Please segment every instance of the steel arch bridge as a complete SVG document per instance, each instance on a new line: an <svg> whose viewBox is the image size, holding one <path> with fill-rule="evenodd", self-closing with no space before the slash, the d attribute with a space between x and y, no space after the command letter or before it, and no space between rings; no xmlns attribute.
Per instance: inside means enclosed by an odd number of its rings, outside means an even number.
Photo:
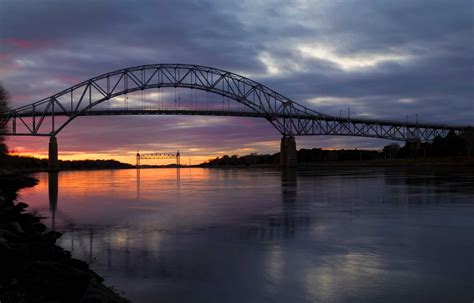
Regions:
<svg viewBox="0 0 474 303"><path fill-rule="evenodd" d="M394 121L331 116L315 111L293 101L264 85L247 78L228 71L199 65L179 64L155 64L127 68L103 74L80 83L39 101L1 113L3 126L7 126L7 132L1 135L30 136L50 136L56 145L55 136L77 117L82 116L121 115L193 115L254 117L265 118L282 134L283 138L292 138L289 143L282 140L282 145L294 144L294 136L329 135L371 137L402 141L430 141L438 136L445 137L450 131L461 132L468 128L467 126L452 126L440 124L414 123ZM216 94L235 101L243 106L244 110L219 109L203 110L190 107L172 109L168 108L100 109L100 104L117 97L135 92L156 88L184 88Z"/></svg>

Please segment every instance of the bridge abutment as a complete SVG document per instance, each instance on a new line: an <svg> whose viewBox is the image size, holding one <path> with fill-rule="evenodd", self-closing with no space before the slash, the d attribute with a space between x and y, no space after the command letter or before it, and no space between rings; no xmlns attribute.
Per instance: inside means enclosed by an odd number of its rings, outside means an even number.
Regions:
<svg viewBox="0 0 474 303"><path fill-rule="evenodd" d="M280 163L281 167L285 168L292 167L296 167L297 165L297 159L296 142L294 137L292 136L283 136L281 140L280 153Z"/></svg>
<svg viewBox="0 0 474 303"><path fill-rule="evenodd" d="M57 140L55 136L50 136L49 146L48 155L48 167L49 171L53 172L57 172L59 170L58 153L58 149Z"/></svg>

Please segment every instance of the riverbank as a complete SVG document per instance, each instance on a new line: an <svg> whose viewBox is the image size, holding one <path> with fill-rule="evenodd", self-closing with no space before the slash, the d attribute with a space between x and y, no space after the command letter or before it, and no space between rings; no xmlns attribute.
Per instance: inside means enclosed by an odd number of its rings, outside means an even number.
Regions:
<svg viewBox="0 0 474 303"><path fill-rule="evenodd" d="M462 157L464 158L448 158L404 159L394 159L372 160L337 161L304 162L303 163L299 162L297 165L298 168L313 168L322 167L326 168L333 167L472 167L474 170L474 158ZM277 168L281 166L278 164L247 164L225 165L208 165L204 164L199 166L205 168Z"/></svg>
<svg viewBox="0 0 474 303"><path fill-rule="evenodd" d="M62 233L54 231L49 231L45 225L41 223L42 218L33 213L27 213L28 204L16 201L18 190L25 187L31 187L37 185L37 180L31 177L15 173L10 173L3 171L0 176L0 303L57 302L71 303L78 302L111 302L124 303L129 301L118 294L112 289L103 284L104 279L89 268L88 263L72 258L70 252L66 251L55 243Z"/></svg>
<svg viewBox="0 0 474 303"><path fill-rule="evenodd" d="M474 158L470 159L466 157L464 158L426 158L404 159L386 159L382 160L340 161L315 162L311 163L298 163L298 167L316 167L321 166L328 167L332 166L349 167L358 167L356 166L365 167L411 167L415 166L426 167L438 167L445 166L443 167L454 166L454 167L461 166L465 166L474 167Z"/></svg>
<svg viewBox="0 0 474 303"><path fill-rule="evenodd" d="M49 164L48 159L25 156L13 155L6 155L2 160L3 168L9 171L13 171L21 173L43 172L48 170ZM58 162L60 170L85 170L108 169L114 169L135 168L135 166L130 164L121 162L116 160L108 159L110 160L59 160Z"/></svg>
<svg viewBox="0 0 474 303"><path fill-rule="evenodd" d="M297 168L313 168L322 167L326 168L333 167L472 167L474 170L474 157L440 157L438 158L425 158L403 159L384 159L333 161L301 162L297 164ZM202 163L202 164L187 166L181 166L181 168L194 168L198 167L203 168L273 168L277 169L281 167L279 163L250 163L244 164L240 163L234 164L216 164ZM128 164L123 166L109 167L68 167L60 168L60 171L91 171L117 169L136 169L136 167ZM18 175L28 174L42 172L49 172L47 166L43 167L25 168L17 168L12 170ZM179 168L175 165L148 165L140 167L140 169L171 168Z"/></svg>

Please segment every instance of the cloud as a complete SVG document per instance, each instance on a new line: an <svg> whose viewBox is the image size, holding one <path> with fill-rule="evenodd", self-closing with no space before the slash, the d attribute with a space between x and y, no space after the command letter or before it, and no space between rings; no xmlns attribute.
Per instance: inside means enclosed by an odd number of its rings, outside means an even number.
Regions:
<svg viewBox="0 0 474 303"><path fill-rule="evenodd" d="M46 0L39 3L25 0L2 0L0 4L0 78L12 94L14 106L28 103L55 93L83 80L115 69L143 64L172 62L201 64L225 69L245 75L263 83L294 100L324 113L338 115L349 107L351 114L391 119L413 119L416 114L420 120L444 123L474 124L474 69L474 33L473 2L468 0L434 1L409 0L376 2L367 0L353 1L238 1L141 1L139 5L131 1L72 1ZM95 143L106 152L123 151L149 144L154 150L158 140L168 146L208 151L208 155L224 150L252 148L263 153L278 146L278 134L266 121L232 118L161 117L116 117L112 119L95 117L74 122L62 135L61 148L65 151L91 152ZM379 147L387 142L373 139L336 137L298 138L302 145ZM9 140L12 147L28 142L21 139ZM157 96L147 96L147 103L153 103ZM37 144L33 149L43 149Z"/></svg>

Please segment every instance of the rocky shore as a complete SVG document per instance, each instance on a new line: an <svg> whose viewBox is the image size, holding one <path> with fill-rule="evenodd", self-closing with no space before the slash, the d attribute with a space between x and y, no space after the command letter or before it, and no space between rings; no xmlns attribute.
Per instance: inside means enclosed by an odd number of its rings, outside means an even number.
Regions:
<svg viewBox="0 0 474 303"><path fill-rule="evenodd" d="M42 218L26 211L28 204L16 201L18 189L37 185L37 179L22 175L0 172L0 303L24 303L34 302L63 303L85 302L89 303L102 302L124 303L129 301L118 294L112 289L103 285L103 279L89 268L88 263L72 258L70 253L55 244L61 233L54 231L48 231L46 226L41 223Z"/></svg>

